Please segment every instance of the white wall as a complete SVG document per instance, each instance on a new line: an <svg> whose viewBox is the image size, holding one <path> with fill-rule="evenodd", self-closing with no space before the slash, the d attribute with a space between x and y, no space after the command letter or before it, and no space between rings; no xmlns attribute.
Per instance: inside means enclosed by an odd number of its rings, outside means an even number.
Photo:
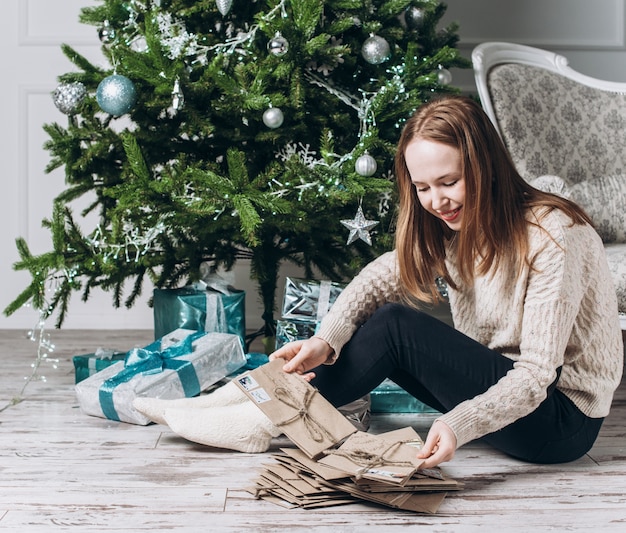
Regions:
<svg viewBox="0 0 626 533"><path fill-rule="evenodd" d="M546 49L563 55L568 58L571 67L589 76L614 81L626 82L626 1L620 0L444 0L448 7L442 23L455 21L460 23L460 39L459 48L463 56L469 59L473 48L479 43L487 41L508 41ZM453 84L465 91L475 91L475 87L472 70L455 70Z"/></svg>
<svg viewBox="0 0 626 533"><path fill-rule="evenodd" d="M53 198L64 188L62 169L47 176L43 171L50 155L41 148L46 139L41 125L55 121L62 123L67 119L54 106L49 95L57 85L57 76L70 70L72 66L59 50L62 42L68 43L94 62L100 63L100 45L95 28L77 23L81 7L99 3L95 0L4 0L0 28L4 73L0 91L3 119L0 124L2 208L0 212L0 310L4 308L28 283L29 275L13 271L12 265L18 258L14 242L16 235L25 237L35 253L50 250L49 233L40 227L41 219L50 215ZM513 41L545 48L567 55L573 67L588 75L618 81L626 81L625 0L518 0L514 2L498 0L446 0L448 10L444 21L457 20L460 24L460 50L468 59L475 44L488 40ZM152 328L152 313L145 303L150 294L130 310L113 308L109 294L95 294L88 303L82 303L77 296L70 309L64 328ZM247 291L247 323L250 328L260 327L260 307L253 284L249 279L247 263L243 262L235 270L236 286ZM10 317L0 316L0 328L31 328L38 318L33 309L22 309ZM455 71L453 84L468 92L474 90L472 71ZM281 276L301 274L294 267L285 267Z"/></svg>

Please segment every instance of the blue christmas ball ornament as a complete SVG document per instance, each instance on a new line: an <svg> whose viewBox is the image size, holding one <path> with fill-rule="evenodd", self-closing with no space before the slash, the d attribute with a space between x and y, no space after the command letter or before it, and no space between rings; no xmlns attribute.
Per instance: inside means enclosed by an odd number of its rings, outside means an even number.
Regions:
<svg viewBox="0 0 626 533"><path fill-rule="evenodd" d="M96 96L98 104L102 110L114 116L120 116L129 112L133 107L137 99L137 95L135 87L132 81L125 76L114 74L103 79L97 87Z"/></svg>

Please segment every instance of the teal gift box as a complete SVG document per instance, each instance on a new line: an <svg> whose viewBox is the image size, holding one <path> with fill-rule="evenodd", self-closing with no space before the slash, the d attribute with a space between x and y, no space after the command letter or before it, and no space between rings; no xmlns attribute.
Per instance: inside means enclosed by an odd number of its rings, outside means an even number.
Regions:
<svg viewBox="0 0 626 533"><path fill-rule="evenodd" d="M240 339L237 335L225 333L208 333L184 329L178 329L147 346L130 350L123 361L118 361L75 385L76 394L81 410L88 415L146 426L151 420L133 408L133 400L137 397L147 397L165 399L174 399L195 396L246 364L246 359Z"/></svg>
<svg viewBox="0 0 626 533"><path fill-rule="evenodd" d="M436 413L438 412L411 395L399 386L389 379L386 379L376 388L371 393L371 409L372 413Z"/></svg>
<svg viewBox="0 0 626 533"><path fill-rule="evenodd" d="M90 376L98 372L119 361L123 361L126 356L126 352L110 350L97 350L93 353L73 356L73 363L75 371L75 383L79 383Z"/></svg>
<svg viewBox="0 0 626 533"><path fill-rule="evenodd" d="M219 291L205 283L200 283L176 289L155 289L153 295L154 334L157 339L178 328L182 328L208 332L217 332L234 334L239 336L242 343L245 343L245 291L221 287Z"/></svg>

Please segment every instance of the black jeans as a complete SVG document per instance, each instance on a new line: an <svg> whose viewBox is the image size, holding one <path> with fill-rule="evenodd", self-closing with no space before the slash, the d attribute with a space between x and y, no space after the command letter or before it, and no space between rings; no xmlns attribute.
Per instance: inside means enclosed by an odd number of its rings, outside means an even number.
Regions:
<svg viewBox="0 0 626 533"><path fill-rule="evenodd" d="M387 304L379 309L369 320L356 331L353 337L344 347L335 365L323 365L317 368L313 385L335 406L344 405L370 392L385 379L389 378L422 402L444 414L462 402L484 392L513 368L513 361L475 341L428 314L397 304ZM604 419L587 418L563 393L555 389L558 378L548 389L548 396L534 412L498 431L484 437L485 441L506 454L525 461L537 463L556 463L572 461L581 457L592 447Z"/></svg>

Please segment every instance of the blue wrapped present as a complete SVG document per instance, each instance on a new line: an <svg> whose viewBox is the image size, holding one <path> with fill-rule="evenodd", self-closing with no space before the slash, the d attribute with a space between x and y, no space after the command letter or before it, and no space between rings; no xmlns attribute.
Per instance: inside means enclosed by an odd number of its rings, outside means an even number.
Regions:
<svg viewBox="0 0 626 533"><path fill-rule="evenodd" d="M371 413L437 413L437 411L415 398L391 380L386 379L370 393L371 401Z"/></svg>
<svg viewBox="0 0 626 533"><path fill-rule="evenodd" d="M126 352L122 352L114 350L97 349L94 353L73 356L73 363L75 371L75 383L82 381L90 376L119 361L123 361L126 356Z"/></svg>
<svg viewBox="0 0 626 533"><path fill-rule="evenodd" d="M245 291L237 290L223 283L213 283L211 279L206 279L192 285L176 289L155 289L153 295L154 330L155 340L178 328L189 329L208 332L220 332L238 335L244 344L246 332L245 323Z"/></svg>
<svg viewBox="0 0 626 533"><path fill-rule="evenodd" d="M124 361L120 361L76 384L75 391L82 411L89 415L142 425L147 425L151 421L144 415L135 410L132 404L134 399L139 396L166 399L173 399L195 396L246 364L246 359L239 336L225 333L208 333L182 329L178 329L151 344L142 348L136 348L128 352Z"/></svg>

